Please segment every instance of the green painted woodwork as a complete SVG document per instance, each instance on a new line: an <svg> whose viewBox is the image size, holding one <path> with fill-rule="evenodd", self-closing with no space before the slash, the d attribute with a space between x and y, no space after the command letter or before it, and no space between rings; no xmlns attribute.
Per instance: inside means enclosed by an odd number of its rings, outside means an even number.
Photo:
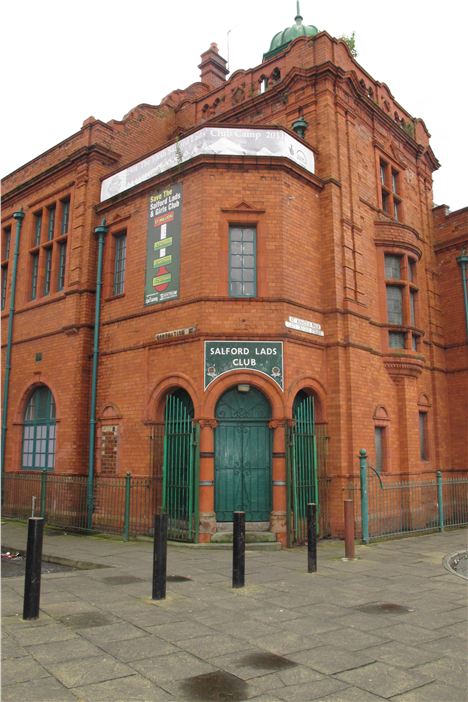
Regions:
<svg viewBox="0 0 468 702"><path fill-rule="evenodd" d="M53 470L55 458L56 421L55 416L55 402L52 394L46 386L41 386L34 391L29 400L24 417L22 451L22 468L30 470Z"/></svg>
<svg viewBox="0 0 468 702"><path fill-rule="evenodd" d="M225 393L217 404L216 415L218 423L215 434L215 508L217 521L232 521L232 511L246 511L246 521L269 521L272 506L271 458L272 452L271 431L268 425L271 415L271 408L266 398L258 391L252 388L248 392L242 393L235 388Z"/></svg>
<svg viewBox="0 0 468 702"><path fill-rule="evenodd" d="M103 271L103 257L105 241L105 237L108 231L105 218L103 218L100 225L94 228L94 232L98 237L98 253L96 275L96 287L93 341L92 372L91 379L91 397L89 427L88 466L87 491L87 521L88 529L92 529L92 523L94 508L94 491L96 422L97 383L98 375L101 304L103 280L102 269Z"/></svg>
<svg viewBox="0 0 468 702"><path fill-rule="evenodd" d="M293 409L293 424L289 429L288 450L288 537L291 544L298 544L305 543L307 539L307 503L315 503L317 507L317 517L319 513L319 502L317 464L317 440L315 428L314 400L313 396L301 391L295 398Z"/></svg>
<svg viewBox="0 0 468 702"><path fill-rule="evenodd" d="M168 512L168 535L170 539L184 541L193 541L197 539L198 529L198 459L199 453L198 426L193 423L194 410L190 396L184 391L179 389L169 394L166 400L165 416L163 472L163 499L162 510Z"/></svg>
<svg viewBox="0 0 468 702"><path fill-rule="evenodd" d="M16 232L12 275L10 289L10 305L8 321L7 343L3 381L2 425L1 434L1 499L3 505L4 493L5 455L6 440L8 416L9 380L10 376L13 334L13 323L15 312L16 284L22 223L25 215L22 209L12 214L16 222Z"/></svg>

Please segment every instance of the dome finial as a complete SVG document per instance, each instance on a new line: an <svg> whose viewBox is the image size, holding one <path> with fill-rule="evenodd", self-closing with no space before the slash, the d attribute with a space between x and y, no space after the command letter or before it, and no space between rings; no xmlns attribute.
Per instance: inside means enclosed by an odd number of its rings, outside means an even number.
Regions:
<svg viewBox="0 0 468 702"><path fill-rule="evenodd" d="M295 19L297 23L301 23L297 21L299 20L302 21L303 17L301 16L300 9L300 4L299 0L297 0L296 4L297 8L297 13Z"/></svg>
<svg viewBox="0 0 468 702"><path fill-rule="evenodd" d="M303 25L303 18L300 12L300 5L299 0L296 0L296 6L297 14L295 18L295 23L290 27L288 27L284 30L275 34L271 42L269 51L263 55L263 61L268 60L275 55L284 49L293 41L300 36L313 37L318 34L318 29L312 25Z"/></svg>

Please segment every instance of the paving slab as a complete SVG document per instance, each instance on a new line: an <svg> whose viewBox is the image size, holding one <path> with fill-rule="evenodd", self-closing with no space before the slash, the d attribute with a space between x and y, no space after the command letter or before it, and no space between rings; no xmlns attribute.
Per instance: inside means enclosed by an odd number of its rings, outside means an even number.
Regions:
<svg viewBox="0 0 468 702"><path fill-rule="evenodd" d="M466 691L468 690L468 674L467 657L464 659L444 656L440 658L413 668L412 670L437 680L460 688ZM468 652L465 648L465 654Z"/></svg>
<svg viewBox="0 0 468 702"><path fill-rule="evenodd" d="M175 622L146 627L146 631L147 631L159 638L171 642L208 635L212 635L215 633L212 628L198 622L186 621Z"/></svg>
<svg viewBox="0 0 468 702"><path fill-rule="evenodd" d="M215 624L211 624L211 627L221 633L228 634L250 642L259 637L263 637L274 636L278 631L278 627L274 627L263 623L248 616L240 618L235 621L229 620L231 621Z"/></svg>
<svg viewBox="0 0 468 702"><path fill-rule="evenodd" d="M418 665L429 662L440 657L440 653L435 652L419 647L409 645L395 641L391 641L378 646L372 646L366 649L365 653L377 660L395 666L399 666L405 668L412 668Z"/></svg>
<svg viewBox="0 0 468 702"><path fill-rule="evenodd" d="M322 697L316 698L316 702L381 702L385 698L373 694L360 688L354 687L348 687L346 688Z"/></svg>
<svg viewBox="0 0 468 702"><path fill-rule="evenodd" d="M248 699L255 695L255 691L244 681L230 674L223 671L215 671L215 672L203 674L178 681L163 684L165 689L171 693L178 702L186 701L215 702L220 702L220 700L227 700L238 701Z"/></svg>
<svg viewBox="0 0 468 702"><path fill-rule="evenodd" d="M13 677L3 690L3 700L111 700L115 702L166 700L221 700L225 692L229 699L286 700L326 700L330 702L372 702L385 699L420 702L426 699L447 702L464 700L464 667L466 652L465 615L468 603L466 582L444 570L441 556L464 549L465 530L356 547L359 561L342 562L342 542L318 542L319 573L306 574L306 549L248 553L246 587L236 591L231 588L232 552L183 547L168 548L168 573L193 578L189 581L168 581L166 600L151 601L152 543L45 534L45 551L63 559L77 553L82 561L107 568L45 575L42 582L40 618L29 622L22 621L23 578L13 576L4 587L3 653ZM25 548L26 525L4 524L12 549ZM379 688L368 683L369 672L379 673Z"/></svg>
<svg viewBox="0 0 468 702"><path fill-rule="evenodd" d="M448 626L454 623L466 622L466 607L459 607L436 612L429 609L424 611L420 606L413 612L408 614L407 623L411 624L414 620L418 626L428 629L442 631Z"/></svg>
<svg viewBox="0 0 468 702"><path fill-rule="evenodd" d="M338 629L320 634L317 638L317 644L327 645L333 647L340 647L352 651L356 651L367 648L371 646L381 644L391 639L390 637L380 630L371 633L355 630L349 627Z"/></svg>
<svg viewBox="0 0 468 702"><path fill-rule="evenodd" d="M76 702L76 696L56 679L51 677L36 679L33 684L27 682L9 685L2 684L2 702L54 702Z"/></svg>
<svg viewBox="0 0 468 702"><path fill-rule="evenodd" d="M321 642L312 636L306 636L282 630L272 635L252 639L251 643L257 647L279 654L283 655L311 648Z"/></svg>
<svg viewBox="0 0 468 702"><path fill-rule="evenodd" d="M47 668L51 674L61 682L64 686L69 688L123 677L132 674L133 670L119 661L110 656L102 655L55 663L48 663Z"/></svg>
<svg viewBox="0 0 468 702"><path fill-rule="evenodd" d="M53 641L62 641L77 637L73 631L62 625L56 624L48 624L44 626L32 627L23 627L19 621L19 627L11 631L11 636L21 645L29 645L47 643Z"/></svg>
<svg viewBox="0 0 468 702"><path fill-rule="evenodd" d="M147 632L139 628L127 623L117 623L100 626L93 626L89 628L80 628L79 631L80 635L94 642L101 642L106 643L110 641L117 641L133 639L147 635Z"/></svg>
<svg viewBox="0 0 468 702"><path fill-rule="evenodd" d="M48 671L37 662L28 656L25 657L5 660L2 664L2 685L7 685L27 681L36 680L36 679L49 676Z"/></svg>
<svg viewBox="0 0 468 702"><path fill-rule="evenodd" d="M3 631L2 633L1 652L1 656L2 660L20 658L28 655L28 650L20 645Z"/></svg>
<svg viewBox="0 0 468 702"><path fill-rule="evenodd" d="M298 671L300 666L289 658L275 654L268 653L259 648L248 648L243 651L218 657L212 659L212 664L244 680L249 680L255 678L260 678L269 674L276 674L278 681L277 686L284 684L279 675L287 671ZM313 677L317 678L321 677L315 672Z"/></svg>
<svg viewBox="0 0 468 702"><path fill-rule="evenodd" d="M73 698L76 702L77 697L82 702L134 702L138 701L147 702L163 702L174 699L170 694L136 673L129 676L94 684L77 687L70 689L74 694Z"/></svg>
<svg viewBox="0 0 468 702"><path fill-rule="evenodd" d="M466 698L466 689L455 688L453 686L438 682L432 682L402 694L391 697L392 702L463 702Z"/></svg>
<svg viewBox="0 0 468 702"><path fill-rule="evenodd" d="M278 625L285 631L307 636L315 636L324 632L336 630L340 628L340 621L335 617L327 617L316 612L312 615L299 617L287 621L283 621Z"/></svg>
<svg viewBox="0 0 468 702"><path fill-rule="evenodd" d="M415 688L432 681L432 676L428 676L392 666L379 662L375 662L356 669L342 672L336 675L337 678L346 682L362 688L374 694L387 698Z"/></svg>
<svg viewBox="0 0 468 702"><path fill-rule="evenodd" d="M306 666L309 666L315 670L325 674L333 674L350 669L356 668L375 661L375 657L370 653L370 648L355 652L330 646L318 646L314 648L296 653L289 654L290 659Z"/></svg>
<svg viewBox="0 0 468 702"><path fill-rule="evenodd" d="M345 689L348 686L344 682L331 678L324 678L317 681L308 682L304 684L291 685L280 689L274 689L270 691L280 699L290 702L304 702L317 699L333 692Z"/></svg>
<svg viewBox="0 0 468 702"><path fill-rule="evenodd" d="M102 654L102 650L86 640L77 637L68 640L32 645L27 648L28 654L40 663L46 666L51 664L85 658Z"/></svg>
<svg viewBox="0 0 468 702"><path fill-rule="evenodd" d="M399 624L390 626L383 627L373 632L374 634L379 636L383 639L390 640L394 640L411 645L424 643L436 640L440 640L444 635L437 630L429 630L415 624Z"/></svg>
<svg viewBox="0 0 468 702"><path fill-rule="evenodd" d="M454 636L446 637L431 641L424 641L421 646L425 650L429 650L435 652L443 653L443 655L449 655L466 661L467 655L467 647L465 639Z"/></svg>
<svg viewBox="0 0 468 702"><path fill-rule="evenodd" d="M166 656L169 654L177 652L179 649L167 641L152 635L148 634L141 637L134 638L130 640L129 639L109 641L99 641L99 647L119 660L126 663L136 660L149 658L155 656Z"/></svg>
<svg viewBox="0 0 468 702"><path fill-rule="evenodd" d="M130 666L140 673L144 677L160 685L169 681L177 681L185 678L217 671L218 667L203 661L189 653L174 649L175 652L168 655L156 655L152 657L130 661Z"/></svg>
<svg viewBox="0 0 468 702"><path fill-rule="evenodd" d="M220 655L245 649L246 645L245 641L230 636L219 634L213 634L208 636L196 637L178 641L177 644L180 648L198 656L203 659L208 660Z"/></svg>

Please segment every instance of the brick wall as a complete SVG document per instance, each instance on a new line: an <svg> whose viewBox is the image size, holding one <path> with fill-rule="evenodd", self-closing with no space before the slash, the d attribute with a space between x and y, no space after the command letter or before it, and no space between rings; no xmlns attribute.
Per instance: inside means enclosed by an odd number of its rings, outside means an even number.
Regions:
<svg viewBox="0 0 468 702"><path fill-rule="evenodd" d="M25 212L21 238L13 343L6 453L8 471L20 467L23 414L29 391L40 382L49 385L57 402L57 472L86 474L89 427L90 377L96 279L97 243L93 230L104 216L110 229L105 242L97 417L101 433L96 446L98 470L105 474L150 474L150 441L152 422L160 421L165 392L179 384L191 394L197 417L210 418L218 391L203 392L203 340L208 339L279 339L285 342L285 391L281 396L273 385L261 384L274 406L277 420L290 419L295 395L302 387L314 392L329 437L328 474L342 481L356 472L358 449L367 448L372 462L376 411L387 413L387 470L395 473L466 467L466 427L462 420L468 385L463 309L459 288L460 272L455 259L466 236L466 210L449 215L439 207L432 218L431 173L438 165L430 149L427 130L395 101L387 87L374 80L353 60L344 44L322 33L313 40L299 37L288 49L250 71L239 71L215 91L200 82L169 95L160 106L141 105L108 125L89 117L79 132L5 178L2 226L15 225L12 215L21 206ZM100 181L208 121L223 125L268 125L289 128L300 114L308 121L305 143L316 152L316 174L307 174L288 161L246 157L201 157L100 204ZM148 194L177 181L183 189L179 299L144 308L147 212ZM389 350L383 260L384 251L411 251L417 262L417 326L422 340L417 352ZM65 289L30 299L35 211L70 196ZM243 224L257 228L257 298L231 299L228 292L228 224ZM396 223L383 213L379 199L379 162L383 158L401 173L402 222ZM114 235L125 230L128 237L124 295L112 296ZM284 324L290 315L320 323L326 334L322 338L287 329ZM429 459L420 460L418 414L422 406L428 415ZM192 336L156 342L156 333L196 326ZM260 79L279 69L280 79L260 95ZM341 481L331 494L332 510L341 514ZM2 344L5 351L9 304L2 313ZM254 374L231 376L235 384L242 378L256 382ZM14 235L7 270L11 280ZM117 434L104 429L116 425Z"/></svg>

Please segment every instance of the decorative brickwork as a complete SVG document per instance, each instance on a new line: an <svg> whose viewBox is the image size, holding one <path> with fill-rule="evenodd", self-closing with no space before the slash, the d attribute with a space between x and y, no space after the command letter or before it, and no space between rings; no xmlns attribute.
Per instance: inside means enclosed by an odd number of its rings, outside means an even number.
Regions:
<svg viewBox="0 0 468 702"><path fill-rule="evenodd" d="M301 390L313 395L317 420L324 428L319 455L322 534L341 534L344 490L358 473L358 451L364 446L374 462L376 426L389 427L385 436L386 472L397 475L460 471L467 468L466 399L468 395L468 364L463 293L457 257L468 243L468 209L449 214L443 206L432 211L431 173L438 167L425 126L397 103L389 89L361 69L342 42L322 31L314 36L301 36L256 67L226 78L225 63L214 44L201 56L202 81L169 94L159 106L137 105L121 121L86 119L81 130L4 179L2 229L10 233L10 254L1 263L10 286L15 232L14 211L25 211L20 243L6 435L6 471L21 470L24 400L36 383L49 387L56 405L55 473L87 476L90 422L91 367L96 293L97 243L93 230L105 218L110 233L105 240L97 386L97 408L119 407L96 418L96 469L100 477L126 475L160 480L164 456L164 411L166 394L182 387L193 401L195 422L201 421L200 491L201 540L208 541L216 527L214 484L217 479L215 453L219 432L214 412L219 399L229 388L256 388L270 403L274 500L271 528L285 543L287 463L286 426L291 424L294 399ZM266 374L240 365L204 386L204 341L234 341L241 349L243 341L282 341L285 390ZM203 128L232 130L231 152L182 154L166 171L163 165L148 178L100 202L101 182L160 151L172 145L177 155L182 140ZM145 307L145 271L163 293L176 252L169 211L157 223L162 237L148 248L148 197L178 184L182 196L177 296ZM237 131L256 127L274 145L280 127L292 141L294 154L276 156L268 149L248 155L235 147ZM55 238L33 242L39 209L45 214L50 203L58 203ZM421 460L418 421L420 398L427 397L428 458ZM239 274L256 279L253 297L233 297L229 279ZM125 266L119 268L119 294L115 294L115 236L126 232ZM255 231L254 252L229 239L230 227ZM387 279L384 256L401 257L404 277ZM9 305L7 296L2 314L2 345L7 345ZM388 286L402 321L398 325L389 318ZM316 156L314 173L300 164L308 152ZM303 140L292 130L298 119L306 123ZM43 293L31 300L32 275ZM102 496L96 495L96 507L102 511ZM291 316L305 324L288 325ZM57 227L66 218L66 231Z"/></svg>

